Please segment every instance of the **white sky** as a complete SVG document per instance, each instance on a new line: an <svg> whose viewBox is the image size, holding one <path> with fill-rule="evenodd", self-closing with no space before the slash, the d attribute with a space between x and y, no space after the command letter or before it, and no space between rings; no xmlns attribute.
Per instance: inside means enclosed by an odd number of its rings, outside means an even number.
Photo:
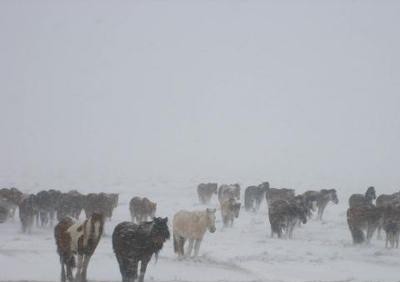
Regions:
<svg viewBox="0 0 400 282"><path fill-rule="evenodd" d="M84 183L92 181L132 181L136 179L174 179L179 178L228 181L249 179L270 181L274 186L361 187L372 185L392 190L400 188L400 2L391 1L0 1L0 184L26 182L61 186L69 181Z"/></svg>

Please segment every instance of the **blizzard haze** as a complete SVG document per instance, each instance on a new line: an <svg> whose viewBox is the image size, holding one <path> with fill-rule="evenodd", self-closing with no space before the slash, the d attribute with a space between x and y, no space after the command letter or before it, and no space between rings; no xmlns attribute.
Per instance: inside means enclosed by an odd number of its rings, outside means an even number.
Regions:
<svg viewBox="0 0 400 282"><path fill-rule="evenodd" d="M400 78L400 3L392 1L61 1L0 1L0 156L0 182L4 185L85 185L89 183L129 183L141 179L180 179L230 181L269 181L275 186L300 187L329 187L359 190L371 185L388 190L399 189Z"/></svg>

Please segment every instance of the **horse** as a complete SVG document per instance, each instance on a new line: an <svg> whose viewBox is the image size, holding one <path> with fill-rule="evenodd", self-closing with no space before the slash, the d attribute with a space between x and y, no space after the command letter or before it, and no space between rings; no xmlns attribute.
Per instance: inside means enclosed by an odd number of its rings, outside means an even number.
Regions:
<svg viewBox="0 0 400 282"><path fill-rule="evenodd" d="M397 193L389 194L383 194L379 195L376 199L376 205L377 207L390 206L400 206L400 192L395 192Z"/></svg>
<svg viewBox="0 0 400 282"><path fill-rule="evenodd" d="M240 185L238 184L234 184L228 185L224 184L220 186L218 192L218 199L221 205L223 201L230 198L235 198L236 200L240 200Z"/></svg>
<svg viewBox="0 0 400 282"><path fill-rule="evenodd" d="M269 187L269 182L265 182L257 186L250 186L245 189L244 200L245 210L247 211L251 211L255 212L259 210L260 205L262 201L265 196L266 191Z"/></svg>
<svg viewBox="0 0 400 282"><path fill-rule="evenodd" d="M87 218L88 218L95 212L101 213L107 218L111 221L112 214L118 203L118 194L97 193L89 193L85 198L84 210L86 217Z"/></svg>
<svg viewBox="0 0 400 282"><path fill-rule="evenodd" d="M1 199L0 200L0 223L4 223L8 218L9 216L10 208L9 204Z"/></svg>
<svg viewBox="0 0 400 282"><path fill-rule="evenodd" d="M384 229L386 233L386 238L385 247L388 248L389 248L389 244L391 248L397 247L396 248L400 247L399 246L400 226L399 222L398 222L393 221L389 222L384 225Z"/></svg>
<svg viewBox="0 0 400 282"><path fill-rule="evenodd" d="M274 201L281 200L287 200L292 198L295 196L295 192L294 189L284 188L270 188L268 184L266 187L266 194L265 192L266 201L269 207Z"/></svg>
<svg viewBox="0 0 400 282"><path fill-rule="evenodd" d="M376 202L376 206L379 207L392 208L396 208L400 207L400 192L397 192L390 195L385 194L381 194L381 195L377 197ZM380 223L377 230L377 236L379 240L381 237L381 230L383 227L383 223L384 225L383 218L380 222Z"/></svg>
<svg viewBox="0 0 400 282"><path fill-rule="evenodd" d="M358 194L352 194L349 199L349 206L350 208L360 206L369 206L373 205L373 200L377 199L376 198L376 194L375 189L373 186L369 186L367 190L365 194L366 195Z"/></svg>
<svg viewBox="0 0 400 282"><path fill-rule="evenodd" d="M8 209L8 217L12 219L14 219L16 208L17 208L24 197L24 195L21 191L14 187L10 188L4 188L0 189L0 198L4 204L5 205L7 205Z"/></svg>
<svg viewBox="0 0 400 282"><path fill-rule="evenodd" d="M51 194L47 191L41 191L36 194L38 212L36 216L36 223L37 227L44 227L49 223L50 219L50 212L52 207L51 203L52 201Z"/></svg>
<svg viewBox="0 0 400 282"><path fill-rule="evenodd" d="M22 232L25 233L31 233L34 220L38 210L37 207L37 202L36 195L32 194L28 195L26 195L20 203L19 206L19 215L22 226Z"/></svg>
<svg viewBox="0 0 400 282"><path fill-rule="evenodd" d="M395 247L395 245L397 249L399 244L400 226L400 206L389 205L384 207L383 217L380 221L380 224L378 228L383 228L386 233L386 240L385 247L388 248L390 243L391 248Z"/></svg>
<svg viewBox="0 0 400 282"><path fill-rule="evenodd" d="M130 201L129 206L132 222L140 223L147 220L148 217L153 218L155 215L157 207L156 203L151 201L147 198L133 197Z"/></svg>
<svg viewBox="0 0 400 282"><path fill-rule="evenodd" d="M177 253L180 258L184 256L188 257L191 256L192 250L194 244L194 254L195 258L198 255L201 242L207 229L212 233L216 232L215 222L216 216L215 218L216 209L210 209L208 208L204 211L191 211L182 210L178 212L174 215L173 222L173 234L174 252ZM184 249L185 240L189 240L189 244L188 249L185 256Z"/></svg>
<svg viewBox="0 0 400 282"><path fill-rule="evenodd" d="M377 228L382 217L383 217L384 209L383 207L376 207L372 205L362 205L354 207L347 209L347 223L353 239L353 244L360 244L366 241L368 244L374 233ZM363 233L366 232L366 234Z"/></svg>
<svg viewBox="0 0 400 282"><path fill-rule="evenodd" d="M117 193L111 193L107 194L107 195L110 200L111 204L113 208L113 209L117 208L119 200L119 194Z"/></svg>
<svg viewBox="0 0 400 282"><path fill-rule="evenodd" d="M236 202L235 198L231 198L229 199L224 201L221 205L221 214L223 222L224 227L232 227L233 225L234 218L238 218L241 205L241 203Z"/></svg>
<svg viewBox="0 0 400 282"><path fill-rule="evenodd" d="M282 200L277 200L270 203L268 215L271 227L271 238L273 238L274 234L277 234L278 238L282 238L283 235L290 239L293 238L293 232L294 228L299 221L305 224L307 221L307 213L306 209L295 201L294 200L290 201Z"/></svg>
<svg viewBox="0 0 400 282"><path fill-rule="evenodd" d="M304 195L300 194L301 195L296 195L296 196L290 199L288 199L288 201L298 206L303 211L304 211L307 218L307 219L311 217L313 209L313 205L312 202L308 201L308 200ZM301 223L300 221L299 223Z"/></svg>
<svg viewBox="0 0 400 282"><path fill-rule="evenodd" d="M59 206L61 195L62 197L62 192L58 190L53 189L49 189L51 190L48 190L49 198L50 198L49 213L50 226L53 227L55 216L57 212L57 207Z"/></svg>
<svg viewBox="0 0 400 282"><path fill-rule="evenodd" d="M73 219L69 217L64 218L55 226L54 233L58 253L60 257L61 271L61 282L65 282L67 278L71 282L73 281L73 275L72 270L76 267L75 258L76 254L78 257L78 262L75 280L78 282L87 282L87 270L90 259L94 252L102 236L104 223L104 216L99 213L93 213L90 218L81 223L75 223Z"/></svg>
<svg viewBox="0 0 400 282"><path fill-rule="evenodd" d="M201 204L207 204L209 203L211 199L213 194L217 194L218 186L218 184L216 183L202 183L198 185L197 190L198 197Z"/></svg>
<svg viewBox="0 0 400 282"><path fill-rule="evenodd" d="M318 220L322 220L323 214L326 207L329 202L333 202L334 204L338 204L339 200L338 201L337 193L335 189L321 189L317 194L315 198L314 198L317 208L317 218ZM306 199L310 200L310 198L307 198L307 192L302 195L306 195ZM314 192L312 191L307 191L310 192Z"/></svg>
<svg viewBox="0 0 400 282"><path fill-rule="evenodd" d="M133 282L138 278L139 282L143 282L148 263L154 253L157 259L159 251L163 248L164 241L170 238L170 235L167 223L169 218L154 218L153 221L147 222L143 222L138 225L131 222L123 222L117 225L114 230L112 236L112 243L114 252L118 262L122 278L122 282ZM140 273L138 277L138 265L139 261L141 262Z"/></svg>
<svg viewBox="0 0 400 282"><path fill-rule="evenodd" d="M80 214L85 205L85 195L84 195L79 192L75 190L71 190L70 192L64 193L60 196L59 201L57 208L57 217L58 221L60 221L64 218L68 216L72 217L75 219L79 219Z"/></svg>

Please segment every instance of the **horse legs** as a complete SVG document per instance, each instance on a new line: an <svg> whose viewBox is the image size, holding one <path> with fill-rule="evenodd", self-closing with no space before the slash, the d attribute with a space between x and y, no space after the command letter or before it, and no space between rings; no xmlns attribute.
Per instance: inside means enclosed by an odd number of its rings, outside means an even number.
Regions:
<svg viewBox="0 0 400 282"><path fill-rule="evenodd" d="M132 260L126 259L122 259L122 267L120 263L120 266L122 278L122 282L135 282L136 278L137 280L138 265L138 261L136 258Z"/></svg>
<svg viewBox="0 0 400 282"><path fill-rule="evenodd" d="M325 209L328 203L329 202L325 202L321 203L318 203L318 220L322 220L322 217Z"/></svg>
<svg viewBox="0 0 400 282"><path fill-rule="evenodd" d="M23 223L23 232L26 233L31 234L32 226L33 224L34 226L34 220L35 220L34 216L29 216L25 219L25 223Z"/></svg>
<svg viewBox="0 0 400 282"><path fill-rule="evenodd" d="M66 267L66 273L67 279L69 282L73 282L73 276L72 269L74 265L74 257L72 256L70 257L68 257L66 261L64 256L64 258L63 261Z"/></svg>
<svg viewBox="0 0 400 282"><path fill-rule="evenodd" d="M259 209L261 204L261 200L257 198L256 200L255 211L256 213Z"/></svg>
<svg viewBox="0 0 400 282"><path fill-rule="evenodd" d="M84 255L83 260L82 270L81 275L81 280L82 282L86 282L87 280L87 270L89 262L91 258L91 255Z"/></svg>
<svg viewBox="0 0 400 282"><path fill-rule="evenodd" d="M178 253L179 257L183 257L184 255L184 247L186 239L183 237L179 237L178 235Z"/></svg>
<svg viewBox="0 0 400 282"><path fill-rule="evenodd" d="M381 231L382 228L380 224L377 229L377 238L378 240L382 238Z"/></svg>
<svg viewBox="0 0 400 282"><path fill-rule="evenodd" d="M151 257L150 255L150 257L146 257L141 260L140 274L139 275L138 282L142 282L144 281L144 277L147 267L149 261Z"/></svg>
<svg viewBox="0 0 400 282"><path fill-rule="evenodd" d="M190 257L193 249L194 239L189 239L189 244L187 250L186 257Z"/></svg>
<svg viewBox="0 0 400 282"><path fill-rule="evenodd" d="M15 216L16 206L12 206L9 210L9 212L8 217L13 221L15 220Z"/></svg>
<svg viewBox="0 0 400 282"><path fill-rule="evenodd" d="M318 205L317 218L318 220L322 220L323 209L322 206Z"/></svg>
<svg viewBox="0 0 400 282"><path fill-rule="evenodd" d="M375 232L376 228L376 226L372 225L373 226L369 225L368 224L367 230L367 234L366 239L367 237L367 243L370 243L370 241L372 237L374 232Z"/></svg>
<svg viewBox="0 0 400 282"><path fill-rule="evenodd" d="M64 264L64 259L60 257L61 271L61 282L66 282L66 278L65 267L64 268L65 262Z"/></svg>
<svg viewBox="0 0 400 282"><path fill-rule="evenodd" d="M379 221L379 224L377 228L377 239L382 239L381 231L382 229L383 223L383 219L382 217Z"/></svg>
<svg viewBox="0 0 400 282"><path fill-rule="evenodd" d="M49 214L50 220L50 226L53 227L54 219L55 215L55 211L53 210L51 210Z"/></svg>
<svg viewBox="0 0 400 282"><path fill-rule="evenodd" d="M194 257L197 257L199 252L201 241L201 239L195 241L194 252Z"/></svg>
<svg viewBox="0 0 400 282"><path fill-rule="evenodd" d="M36 217L36 227L40 227L40 213L39 210L36 214L35 219Z"/></svg>
<svg viewBox="0 0 400 282"><path fill-rule="evenodd" d="M83 259L84 259L83 256L85 255L82 255L78 254L78 261L76 275L76 281L78 282L82 281L82 275Z"/></svg>
<svg viewBox="0 0 400 282"><path fill-rule="evenodd" d="M134 282L135 278L136 280L137 272L137 261L135 260L130 261L129 259L124 258L117 255L118 264L119 264L120 271L122 278L122 282Z"/></svg>
<svg viewBox="0 0 400 282"><path fill-rule="evenodd" d="M223 227L227 227L228 223L227 221L228 221L226 216L222 216L223 226Z"/></svg>

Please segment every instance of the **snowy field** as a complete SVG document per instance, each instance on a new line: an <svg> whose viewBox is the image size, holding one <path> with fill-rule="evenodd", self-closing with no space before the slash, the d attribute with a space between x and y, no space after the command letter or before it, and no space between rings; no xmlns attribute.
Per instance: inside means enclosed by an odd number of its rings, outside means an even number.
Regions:
<svg viewBox="0 0 400 282"><path fill-rule="evenodd" d="M258 214L248 213L242 210L239 218L231 229L223 229L219 211L217 215L217 232L213 234L207 233L200 249L200 256L195 259L178 260L173 252L172 239L165 244L158 262L149 264L146 281L214 281L389 281L399 281L400 257L400 249L389 250L384 248L384 241L375 239L367 246L353 246L347 226L345 213L348 195L339 191L340 204L336 206L330 203L326 209L325 218L322 222L313 220L295 231L295 240L287 240L271 239L265 203L264 202ZM197 203L196 184L169 183L149 184L142 183L132 187L115 186L106 190L120 192L120 201L111 222L106 222L106 233L100 242L89 266L88 277L89 281L120 281L120 275L117 263L112 251L111 236L113 228L118 222L129 220L128 201L133 196L147 196L158 202L158 216L167 216L171 219L174 213L181 209L202 209L206 207ZM59 281L60 267L51 228L43 230L35 229L32 235L21 234L19 220L0 225L0 281ZM217 199L214 197L210 206L217 206Z"/></svg>

